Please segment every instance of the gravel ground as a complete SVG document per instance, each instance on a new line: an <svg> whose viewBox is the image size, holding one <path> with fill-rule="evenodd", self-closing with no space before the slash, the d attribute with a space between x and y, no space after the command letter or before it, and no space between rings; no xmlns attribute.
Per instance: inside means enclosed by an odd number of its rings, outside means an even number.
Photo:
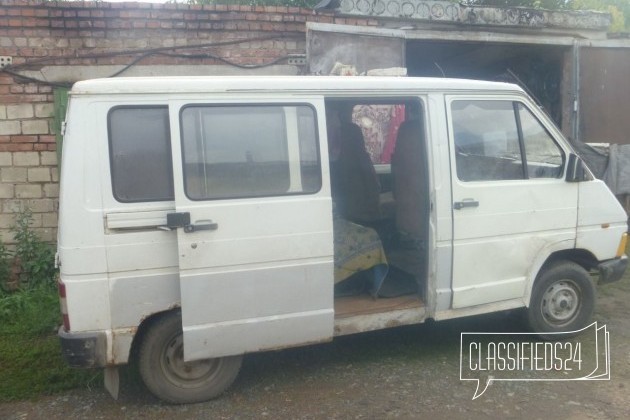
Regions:
<svg viewBox="0 0 630 420"><path fill-rule="evenodd" d="M610 333L612 376L611 381L551 382L494 382L479 399L472 400L476 384L459 380L459 354L460 332L479 331L513 332L523 330L519 312L495 314L394 329L336 339L333 343L288 350L250 355L244 361L241 372L231 389L217 400L199 404L176 406L167 405L153 398L140 383L134 371L130 367L122 372L123 381L120 400L114 401L98 383L94 389L83 389L35 400L0 404L0 419L69 419L168 418L187 419L210 418L214 419L287 418L307 419L332 418L346 419L381 418L479 418L512 417L533 419L554 417L583 419L630 419L630 306L630 280L627 275L621 283L600 287L595 321L606 325ZM587 343L589 337L579 337Z"/></svg>

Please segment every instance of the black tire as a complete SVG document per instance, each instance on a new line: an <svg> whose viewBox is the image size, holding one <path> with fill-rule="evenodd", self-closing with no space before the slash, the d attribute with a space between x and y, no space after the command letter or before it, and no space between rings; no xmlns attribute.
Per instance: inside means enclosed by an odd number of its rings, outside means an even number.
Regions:
<svg viewBox="0 0 630 420"><path fill-rule="evenodd" d="M528 311L528 322L531 330L539 335L542 339L553 340L571 337L578 334L557 336L549 333L576 331L588 326L594 311L596 292L595 286L588 272L578 264L567 261L560 261L543 268L535 281Z"/></svg>
<svg viewBox="0 0 630 420"><path fill-rule="evenodd" d="M149 327L140 345L139 352L139 371L146 386L156 397L167 402L177 404L201 402L217 397L227 389L236 378L241 366L242 356L234 356L188 362L183 361L183 338L180 312L173 312L162 317Z"/></svg>

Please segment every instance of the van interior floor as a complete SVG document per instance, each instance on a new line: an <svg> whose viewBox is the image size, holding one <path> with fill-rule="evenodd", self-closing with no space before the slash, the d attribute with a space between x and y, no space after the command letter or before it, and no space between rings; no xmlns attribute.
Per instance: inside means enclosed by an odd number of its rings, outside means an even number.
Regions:
<svg viewBox="0 0 630 420"><path fill-rule="evenodd" d="M424 303L417 294L390 298L379 298L375 299L368 294L360 294L360 295L340 297L336 297L334 301L335 319L346 318L361 315L365 315L389 312L394 311L411 309L424 307Z"/></svg>

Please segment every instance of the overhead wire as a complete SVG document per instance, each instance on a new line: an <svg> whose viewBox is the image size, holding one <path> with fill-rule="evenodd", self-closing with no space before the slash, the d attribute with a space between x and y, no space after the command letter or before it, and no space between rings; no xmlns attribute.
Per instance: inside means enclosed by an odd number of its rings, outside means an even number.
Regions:
<svg viewBox="0 0 630 420"><path fill-rule="evenodd" d="M294 36L274 36L247 38L217 42L153 48L147 49L137 49L99 53L70 55L66 56L45 57L3 67L0 71L31 82L60 87L67 87L72 83L52 82L21 74L18 70L53 62L57 62L61 60L101 59L122 56L132 56L140 54L122 68L108 77L116 77L146 58L151 56L159 55L176 58L199 59L212 59L240 69L254 69L267 67L288 59L293 55L286 55L274 59L268 62L259 64L242 64L231 61L218 55L209 53L199 54L178 54L170 51L213 48L252 42L263 42L277 39L298 38L297 34Z"/></svg>

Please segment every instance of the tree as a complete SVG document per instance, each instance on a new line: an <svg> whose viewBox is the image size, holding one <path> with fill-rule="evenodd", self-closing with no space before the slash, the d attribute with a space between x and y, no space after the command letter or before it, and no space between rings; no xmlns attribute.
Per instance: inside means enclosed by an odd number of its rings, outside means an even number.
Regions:
<svg viewBox="0 0 630 420"><path fill-rule="evenodd" d="M587 10L602 11L610 13L612 17L612 23L609 29L612 32L630 31L630 27L625 20L625 16L630 17L630 0L465 0L464 3L471 5L484 5L502 7L524 7L537 8L551 10Z"/></svg>
<svg viewBox="0 0 630 420"><path fill-rule="evenodd" d="M630 21L626 22L625 18L627 15L630 20L630 1L626 0L571 0L571 8L575 10L591 10L604 11L610 13L612 17L612 23L609 29L612 32L619 32L630 31Z"/></svg>

